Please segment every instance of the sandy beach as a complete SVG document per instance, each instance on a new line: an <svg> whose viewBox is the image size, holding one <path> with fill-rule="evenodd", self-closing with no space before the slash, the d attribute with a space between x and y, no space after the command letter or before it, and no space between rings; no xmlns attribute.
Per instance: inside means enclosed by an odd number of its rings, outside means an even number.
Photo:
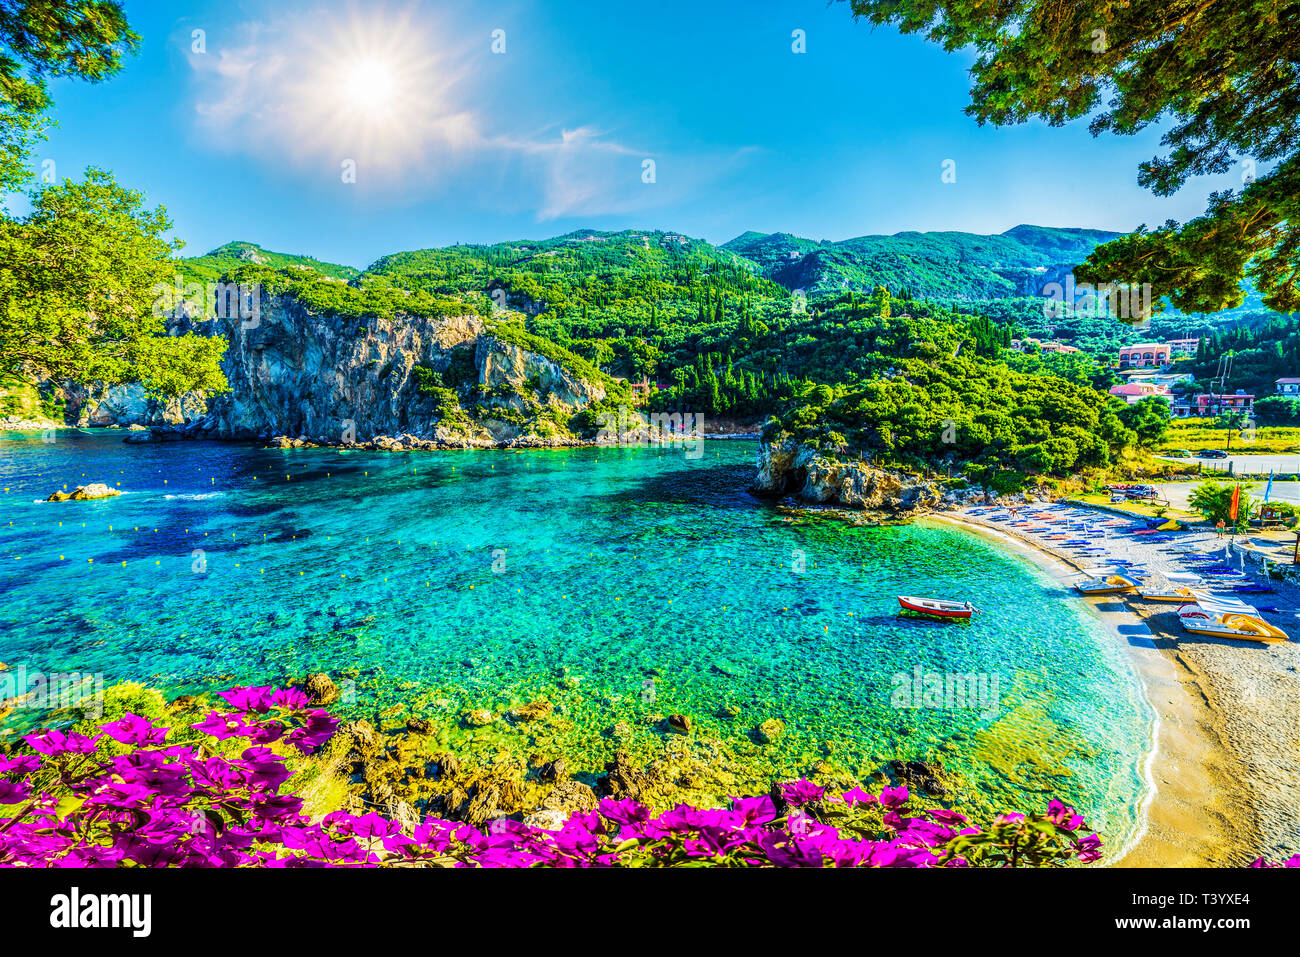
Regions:
<svg viewBox="0 0 1300 957"><path fill-rule="evenodd" d="M1148 764L1149 792L1143 828L1107 862L1117 866L1241 866L1262 855L1278 861L1300 850L1300 642L1300 587L1272 581L1276 593L1234 596L1264 610L1263 617L1291 635L1293 640L1268 644L1188 634L1180 627L1177 603L1144 601L1136 595L1078 598L1106 621L1127 649L1157 717ZM1089 555L1045 536L1061 532L1039 521L1015 526L1007 512L975 508L946 512L934 516L999 540L1069 584L1116 570L1115 560L1133 562L1145 587L1167 588L1166 573L1188 572L1195 555L1223 550L1225 543L1213 530L1187 529L1159 542L1130 532L1142 522L1122 519L1105 510L1056 503L1020 506L1017 522L1035 514L1084 521L1095 532L1077 535L1103 550ZM1209 585L1206 590L1228 593L1229 587ZM1264 581L1257 568L1252 579Z"/></svg>

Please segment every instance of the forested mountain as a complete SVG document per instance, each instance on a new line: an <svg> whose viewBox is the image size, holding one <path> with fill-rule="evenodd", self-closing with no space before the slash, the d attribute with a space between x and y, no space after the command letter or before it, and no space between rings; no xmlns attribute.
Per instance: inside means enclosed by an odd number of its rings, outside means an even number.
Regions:
<svg viewBox="0 0 1300 957"><path fill-rule="evenodd" d="M953 455L1031 471L1059 472L1103 462L1135 437L1105 390L1116 380L1108 367L1114 349L1141 336L1210 333L1219 327L1211 317L1158 316L1150 329L1139 331L1107 315L1045 315L1042 285L1065 280L1074 264L1114 233L1021 225L995 237L953 232L867 236L840 242L818 242L784 234L747 233L720 247L668 231L580 231L551 239L406 251L385 256L362 272L237 242L183 263L182 270L198 279L226 275L292 292L312 308L358 316L366 310L441 315L475 312L529 337L536 351L616 377L655 382L650 407L755 421L778 413L784 432L914 463ZM1254 350L1242 364L1262 376L1294 359L1294 342L1277 330L1244 333L1236 324L1210 347ZM1008 348L1012 338L1027 335L1072 340L1089 354L1022 355ZM945 442L936 423L958 422L961 440Z"/></svg>
<svg viewBox="0 0 1300 957"><path fill-rule="evenodd" d="M755 262L764 275L791 289L803 289L810 294L851 290L868 291L880 285L908 297L976 300L1039 295L1045 283L1059 281L1097 245L1119 234L1099 230L1065 229L1021 225L998 235L980 235L963 232L903 232L891 236L871 235L835 242L803 239L784 233L746 233L721 246Z"/></svg>
<svg viewBox="0 0 1300 957"><path fill-rule="evenodd" d="M181 260L183 273L197 281L215 281L226 272L249 264L274 268L295 267L306 267L331 278L349 280L357 276L360 271L349 266L323 262L310 256L281 253L268 250L254 243L235 241L219 247L201 256L187 257Z"/></svg>

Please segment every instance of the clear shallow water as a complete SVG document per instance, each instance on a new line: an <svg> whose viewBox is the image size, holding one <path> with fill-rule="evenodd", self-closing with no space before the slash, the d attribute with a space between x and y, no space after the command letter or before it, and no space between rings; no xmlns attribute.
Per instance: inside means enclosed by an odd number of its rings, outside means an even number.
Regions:
<svg viewBox="0 0 1300 957"><path fill-rule="evenodd" d="M616 747L606 729L623 720L633 731L617 745L646 761L663 753L665 736L648 724L657 714L689 714L697 748L726 773L682 785L697 800L767 787L772 778L806 772L864 778L890 758L941 759L954 774L962 807L1040 807L1050 794L1074 800L1115 846L1132 825L1151 717L1116 638L1043 571L965 532L929 526L871 529L786 516L742 492L753 472L753 443L709 442L702 460L650 449L388 454L337 450L275 450L209 443L124 446L121 432L60 432L52 444L33 433L0 436L0 661L43 671L103 672L105 681L141 680L178 693L326 672L355 681L354 713L371 715L401 703L442 723L441 740L488 756L497 749L562 751L577 769L598 771ZM895 676L918 668L927 673L997 676L998 704L992 709L894 708ZM468 707L502 709L539 697L555 701L560 714L546 724L462 731L454 720ZM985 610L972 624L913 621L898 616L898 593L962 597ZM93 481L120 483L124 496L99 502L38 503L53 490ZM765 718L781 718L788 734L761 747L749 734ZM718 717L723 704L740 716Z"/></svg>

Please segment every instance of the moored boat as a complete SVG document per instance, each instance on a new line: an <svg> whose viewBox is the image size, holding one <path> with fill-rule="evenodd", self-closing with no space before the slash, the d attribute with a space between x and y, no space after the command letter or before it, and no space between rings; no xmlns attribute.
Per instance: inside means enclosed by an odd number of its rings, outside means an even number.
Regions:
<svg viewBox="0 0 1300 957"><path fill-rule="evenodd" d="M942 618L970 619L977 609L969 602L954 601L910 596L898 596L899 605L905 610Z"/></svg>

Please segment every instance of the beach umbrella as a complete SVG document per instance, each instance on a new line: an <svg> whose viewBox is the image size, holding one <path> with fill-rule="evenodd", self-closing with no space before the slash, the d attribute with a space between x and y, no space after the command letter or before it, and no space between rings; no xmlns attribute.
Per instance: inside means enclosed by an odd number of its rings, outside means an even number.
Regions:
<svg viewBox="0 0 1300 957"><path fill-rule="evenodd" d="M1274 469L1270 469L1270 473L1263 498L1264 503L1268 502L1274 477Z"/></svg>

